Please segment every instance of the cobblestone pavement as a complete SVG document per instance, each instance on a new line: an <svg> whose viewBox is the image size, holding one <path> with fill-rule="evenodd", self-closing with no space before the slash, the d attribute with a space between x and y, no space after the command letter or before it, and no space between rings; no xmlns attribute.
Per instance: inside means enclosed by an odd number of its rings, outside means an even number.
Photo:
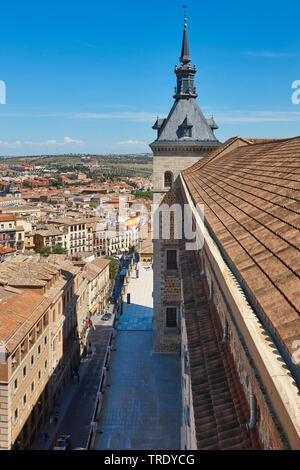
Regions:
<svg viewBox="0 0 300 470"><path fill-rule="evenodd" d="M116 450L123 449L146 449L150 450L175 449L180 449L180 427L181 411L180 388L180 359L178 354L153 354L152 331L148 330L150 317L152 323L152 270L140 267L140 275L138 279L130 279L128 290L131 294L131 304L124 303L124 310L119 322L119 330L116 341L116 350L113 354L108 382L109 386L105 393L103 409L99 425L95 448Z"/></svg>

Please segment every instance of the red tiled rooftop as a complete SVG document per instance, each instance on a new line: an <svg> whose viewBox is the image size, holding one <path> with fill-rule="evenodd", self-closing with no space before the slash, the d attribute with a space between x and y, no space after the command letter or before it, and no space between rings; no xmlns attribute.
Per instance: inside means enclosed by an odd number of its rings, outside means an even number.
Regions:
<svg viewBox="0 0 300 470"><path fill-rule="evenodd" d="M300 338L300 218L300 137L295 138L257 143L249 142L222 155L215 152L186 170L182 174L195 203L203 203L206 221L249 292L255 300L289 353L293 354L292 343ZM223 148L229 143L223 144Z"/></svg>

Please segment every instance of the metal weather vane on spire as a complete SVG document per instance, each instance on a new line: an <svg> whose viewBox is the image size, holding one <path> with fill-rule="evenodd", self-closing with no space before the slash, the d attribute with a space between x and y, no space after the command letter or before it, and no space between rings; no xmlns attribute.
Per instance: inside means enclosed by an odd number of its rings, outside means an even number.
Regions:
<svg viewBox="0 0 300 470"><path fill-rule="evenodd" d="M181 7L184 8L184 28L186 29L187 26L186 21L187 21L186 16L187 18L186 11L187 7L188 6L184 5Z"/></svg>
<svg viewBox="0 0 300 470"><path fill-rule="evenodd" d="M186 5L183 5L182 8L184 8L184 27L183 38L181 55L180 59L179 59L182 64L188 64L191 60L191 59L189 55L189 50L187 32L187 24Z"/></svg>

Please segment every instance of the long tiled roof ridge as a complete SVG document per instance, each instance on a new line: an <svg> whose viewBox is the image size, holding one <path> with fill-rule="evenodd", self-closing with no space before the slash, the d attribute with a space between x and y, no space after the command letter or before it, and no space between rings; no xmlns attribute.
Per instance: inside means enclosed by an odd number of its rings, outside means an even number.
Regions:
<svg viewBox="0 0 300 470"><path fill-rule="evenodd" d="M255 146L275 144L280 144L289 141L299 139L300 137L298 136L290 138L276 139L264 139L246 138L239 136L234 137L230 138L221 145L214 150L207 156L199 160L191 166L182 171L182 175L186 175L203 167L213 161L218 157L222 157L222 153L236 141L240 141L245 142L245 145L251 146ZM232 152L233 152L237 149L235 148L225 153L226 157ZM243 146L237 147L239 148Z"/></svg>
<svg viewBox="0 0 300 470"><path fill-rule="evenodd" d="M300 218L300 137L273 142L241 146L226 154L225 158L220 158L197 170L183 175L191 195L195 203L204 203L206 222L231 264L238 274L246 289L263 313L290 356L294 353L294 342L300 338L300 242Z"/></svg>

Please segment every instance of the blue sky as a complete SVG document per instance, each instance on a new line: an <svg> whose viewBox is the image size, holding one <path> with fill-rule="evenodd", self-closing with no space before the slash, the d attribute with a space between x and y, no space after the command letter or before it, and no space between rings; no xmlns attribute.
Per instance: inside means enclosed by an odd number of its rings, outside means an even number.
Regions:
<svg viewBox="0 0 300 470"><path fill-rule="evenodd" d="M147 144L154 140L156 134L151 127L157 115L166 116L172 106L175 81L174 66L180 55L183 26L182 1L167 0L106 2L89 0L81 1L16 1L0 5L0 79L6 83L6 104L0 104L0 155L21 155L74 152L95 153L150 152ZM254 0L250 2L225 1L204 2L189 0L188 5L188 31L192 63L197 65L196 83L199 104L205 115L213 115L219 126L216 136L222 141L234 135L249 137L280 137L300 135L300 105L291 104L292 82L300 78L300 37L299 33L300 7L296 2L288 4Z"/></svg>

